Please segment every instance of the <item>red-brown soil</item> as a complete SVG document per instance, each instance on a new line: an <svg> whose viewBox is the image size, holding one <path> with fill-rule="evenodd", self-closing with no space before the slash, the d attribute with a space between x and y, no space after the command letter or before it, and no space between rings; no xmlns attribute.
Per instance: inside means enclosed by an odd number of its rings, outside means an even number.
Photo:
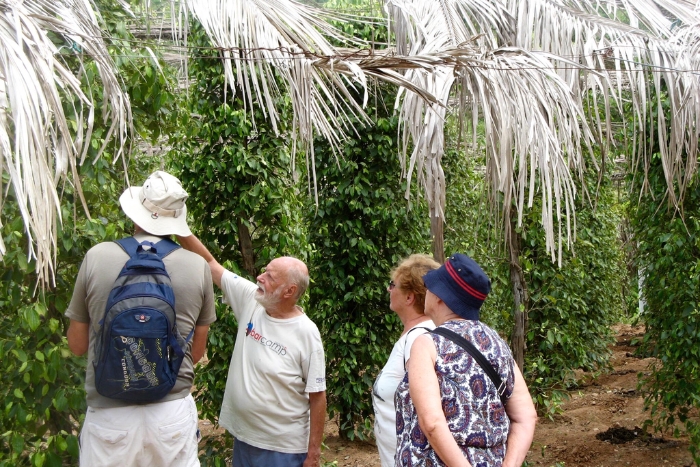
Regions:
<svg viewBox="0 0 700 467"><path fill-rule="evenodd" d="M551 420L541 417L537 427L533 444L526 460L530 466L556 467L604 467L623 466L646 467L690 467L694 465L688 449L688 439L676 439L656 433L646 435L638 429L648 417L648 412L643 412L643 396L637 391L637 373L647 371L653 359L641 359L633 356L634 348L631 341L643 335L643 328L620 325L615 327L617 334L617 344L611 347L613 371L593 379L585 374L580 375L586 382L577 390L570 393L570 397L563 405L563 413ZM325 463L334 463L339 467L381 467L375 446L368 442L349 442L338 437L337 425L331 420L326 423L325 438L325 449L322 454ZM206 435L216 436L218 431L204 424L203 431Z"/></svg>

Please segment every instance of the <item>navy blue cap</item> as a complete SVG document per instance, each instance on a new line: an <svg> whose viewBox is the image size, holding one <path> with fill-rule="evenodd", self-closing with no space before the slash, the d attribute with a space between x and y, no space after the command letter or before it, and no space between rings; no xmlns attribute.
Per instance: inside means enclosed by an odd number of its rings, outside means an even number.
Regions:
<svg viewBox="0 0 700 467"><path fill-rule="evenodd" d="M427 289L441 299L455 313L464 319L473 320L479 320L480 308L491 289L491 282L479 265L467 255L456 253L449 257L439 269L427 272L423 277Z"/></svg>

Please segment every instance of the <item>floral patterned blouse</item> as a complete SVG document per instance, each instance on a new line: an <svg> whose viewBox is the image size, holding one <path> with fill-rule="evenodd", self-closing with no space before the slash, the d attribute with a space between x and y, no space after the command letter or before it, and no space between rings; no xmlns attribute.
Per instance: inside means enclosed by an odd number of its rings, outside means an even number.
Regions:
<svg viewBox="0 0 700 467"><path fill-rule="evenodd" d="M435 368L442 398L442 406L450 431L465 456L474 467L501 467L504 458L510 422L493 382L474 359L462 347L439 335L431 334L437 350L437 357ZM445 465L433 449L419 426L416 412L409 393L408 373L406 373L395 394L397 437L396 467L421 466L429 467ZM492 329L479 321L469 320L446 321L442 326L455 332L470 341L492 364L506 384L506 399L512 395L514 384L514 361L507 343Z"/></svg>

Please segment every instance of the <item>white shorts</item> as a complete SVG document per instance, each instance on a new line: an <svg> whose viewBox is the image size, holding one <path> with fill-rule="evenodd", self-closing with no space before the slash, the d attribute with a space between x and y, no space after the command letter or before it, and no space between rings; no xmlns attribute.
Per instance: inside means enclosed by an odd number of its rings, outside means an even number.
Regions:
<svg viewBox="0 0 700 467"><path fill-rule="evenodd" d="M112 408L96 408L88 407L84 424L80 436L80 467L155 467L159 466L178 467L187 467L200 466L198 458L198 418L196 406L193 397L189 395L182 399L143 405Z"/></svg>

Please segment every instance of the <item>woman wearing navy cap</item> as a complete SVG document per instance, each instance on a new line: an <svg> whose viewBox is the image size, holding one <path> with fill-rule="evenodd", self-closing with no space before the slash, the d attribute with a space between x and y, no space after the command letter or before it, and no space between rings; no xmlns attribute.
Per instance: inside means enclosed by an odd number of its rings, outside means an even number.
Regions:
<svg viewBox="0 0 700 467"><path fill-rule="evenodd" d="M439 328L445 328L471 342L493 368L503 382L502 394L482 367L467 351L450 339L436 334L425 334L415 339L408 364L408 372L398 387L395 400L397 415L397 466L502 467L520 467L532 442L537 416L527 386L506 342L492 329L479 321L479 310L490 290L490 280L475 261L463 254L454 254L439 269L429 272L423 277L426 287L425 312Z"/></svg>

